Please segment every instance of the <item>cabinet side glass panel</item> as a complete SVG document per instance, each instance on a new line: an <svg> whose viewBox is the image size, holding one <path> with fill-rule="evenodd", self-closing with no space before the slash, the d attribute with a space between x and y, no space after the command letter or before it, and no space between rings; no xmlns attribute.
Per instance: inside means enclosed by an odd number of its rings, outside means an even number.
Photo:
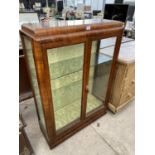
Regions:
<svg viewBox="0 0 155 155"><path fill-rule="evenodd" d="M97 51L98 41L93 41L92 44L91 57L90 61L89 76L88 84L87 89L88 89L87 100L87 106L86 113L88 113L97 108L101 106L104 106L104 102L105 100L106 94L109 78L110 73L111 69L112 61L112 56L111 56L108 54L114 51L114 46L110 47L106 46L103 48L99 48L99 51ZM102 44L109 44L110 39L112 39L112 43L113 41L115 46L115 44L114 39L116 40L116 38L108 38L109 39L104 39L100 41L100 46L102 42Z"/></svg>
<svg viewBox="0 0 155 155"><path fill-rule="evenodd" d="M31 81L34 92L34 94L36 99L38 110L39 115L40 117L40 121L44 129L46 135L47 137L47 132L45 122L43 110L42 103L39 90L37 78L36 74L36 70L33 57L32 48L31 41L29 40L25 37L24 38L25 47L26 52L25 52L27 59L29 71L31 77Z"/></svg>
<svg viewBox="0 0 155 155"><path fill-rule="evenodd" d="M79 119L80 121L81 107L82 86L83 69L84 49L84 43L74 45L61 47L50 49L47 50L49 69L50 70L51 86L53 102L55 118L56 127L56 131L68 125L74 121Z"/></svg>

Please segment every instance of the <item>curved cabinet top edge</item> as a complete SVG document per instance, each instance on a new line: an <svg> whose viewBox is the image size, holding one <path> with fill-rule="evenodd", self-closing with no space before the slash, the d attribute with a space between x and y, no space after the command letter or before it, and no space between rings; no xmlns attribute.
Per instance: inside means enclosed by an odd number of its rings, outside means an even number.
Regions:
<svg viewBox="0 0 155 155"><path fill-rule="evenodd" d="M120 28L124 27L124 23L117 21L101 19L86 19L88 20L83 20L63 21L54 21L50 20L46 22L42 22L33 24L31 23L27 24L23 24L22 27L21 32L36 40L41 37L50 36L60 35L73 33L84 32L88 32L94 30L99 30L115 28Z"/></svg>

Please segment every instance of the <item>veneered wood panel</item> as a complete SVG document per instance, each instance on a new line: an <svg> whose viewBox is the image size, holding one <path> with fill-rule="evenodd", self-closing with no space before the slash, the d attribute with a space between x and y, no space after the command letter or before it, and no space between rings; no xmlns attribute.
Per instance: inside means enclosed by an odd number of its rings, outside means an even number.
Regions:
<svg viewBox="0 0 155 155"><path fill-rule="evenodd" d="M20 30L21 35L25 35L32 40L33 49L33 53L35 64L39 89L41 96L44 114L45 116L46 125L48 136L47 141L51 148L57 145L90 123L106 113L107 107L111 92L112 84L114 77L116 67L116 63L118 55L122 37L124 26L124 24L120 22L103 20L86 20L81 21L77 21L67 22L68 21L57 22L49 21L49 23L31 24L23 25L21 32ZM47 59L47 49L77 44L79 43L85 43L84 59L83 72L83 82L81 111L81 120L76 120L71 124L67 126L56 132L55 125L55 121L53 105L53 100L51 90L52 83L50 82L49 65ZM87 91L88 77L89 73L90 59L90 54L91 50L92 42L98 40L105 38L113 37L114 35L117 39L110 74L106 96L105 105L107 106L102 106L97 108L90 112L90 114L86 117L85 115L86 111Z"/></svg>

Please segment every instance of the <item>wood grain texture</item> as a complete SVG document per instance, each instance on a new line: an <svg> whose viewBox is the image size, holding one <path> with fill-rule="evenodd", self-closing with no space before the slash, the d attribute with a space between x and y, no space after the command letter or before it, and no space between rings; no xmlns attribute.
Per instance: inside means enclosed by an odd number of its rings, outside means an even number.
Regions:
<svg viewBox="0 0 155 155"><path fill-rule="evenodd" d="M135 93L135 63L125 64L127 65L118 63L117 66L116 74L113 86L112 91L111 97L109 103L109 108L115 113L119 111L121 109L128 103L132 100L134 99Z"/></svg>
<svg viewBox="0 0 155 155"><path fill-rule="evenodd" d="M48 138L50 143L52 143L52 141L54 138L56 134L55 130L55 126L54 115L53 106L50 101L51 97L51 94L49 94L49 89L50 89L47 81L51 79L48 77L47 69L45 69L45 62L47 62L48 61L43 61L43 52L41 48L40 44L34 41L33 44L33 50L34 58L36 69L38 83L42 101L44 114L45 117L46 127L49 138Z"/></svg>
<svg viewBox="0 0 155 155"><path fill-rule="evenodd" d="M120 110L132 100L134 99L135 93L135 48L134 50L135 43L136 42L132 41L128 43L121 44L121 46L117 62L116 69L116 73L115 75L110 98L108 105L109 109L115 113L119 111ZM112 56L113 54L113 47L109 47L105 49L101 49L101 51L100 52L105 54L108 56Z"/></svg>
<svg viewBox="0 0 155 155"><path fill-rule="evenodd" d="M124 26L124 24L120 22L104 20L82 20L80 21L66 21L56 22L50 21L46 23L35 24L31 24L23 25L20 32L22 36L25 35L32 40L33 50L33 54L39 87L39 90L41 95L42 103L45 119L48 136L46 138L48 143L51 148L55 147L57 145L95 120L106 113L108 103L110 95L116 67L116 63L118 55L122 37ZM53 101L53 94L51 89L53 84L55 84L51 82L50 76L55 77L52 75L50 75L50 71L49 62L47 57L48 53L48 49L56 48L66 46L84 43L84 64L82 69L83 73L82 84L82 91L81 114L80 118L67 125L59 130L56 130L55 123L55 119ZM87 100L88 92L88 86L90 63L92 44L93 41L99 41L104 38L114 37L114 35L117 39L112 64L106 97L106 99L103 105L91 111L86 115ZM45 134L43 130L41 131ZM99 48L96 49L99 50Z"/></svg>

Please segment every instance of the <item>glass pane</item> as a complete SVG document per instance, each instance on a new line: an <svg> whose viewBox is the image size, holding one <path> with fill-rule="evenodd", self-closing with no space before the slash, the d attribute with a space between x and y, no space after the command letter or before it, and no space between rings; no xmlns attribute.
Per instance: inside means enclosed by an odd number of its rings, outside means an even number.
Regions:
<svg viewBox="0 0 155 155"><path fill-rule="evenodd" d="M39 89L37 79L35 67L33 56L32 49L31 41L29 41L25 36L24 38L25 45L26 51L26 55L28 63L28 65L30 73L32 85L34 92L35 97L36 99L38 110L39 115L40 117L40 121L43 126L44 129L46 133L45 134L47 135L46 127L45 122L43 110L41 100Z"/></svg>
<svg viewBox="0 0 155 155"><path fill-rule="evenodd" d="M92 0L85 0L85 5L91 5L92 4Z"/></svg>
<svg viewBox="0 0 155 155"><path fill-rule="evenodd" d="M110 75L112 60L112 58L108 53L114 50L114 46L112 47L104 47L103 49L99 49L99 53L97 50L97 47L98 41L93 41L92 44L91 56L89 72L88 90L87 101L87 109L86 111L87 113L103 105L104 106L103 104L105 100L107 88L109 76ZM105 39L101 41L102 43L103 44L107 42L107 39ZM109 50L109 48L113 48ZM113 37L112 40L113 42Z"/></svg>
<svg viewBox="0 0 155 155"><path fill-rule="evenodd" d="M56 48L50 49L47 50L49 67L50 70L51 86L53 100L55 119L56 126L56 130L57 130L69 124L80 117L81 111L81 101L82 89L83 63L84 49L84 45L83 43L81 44L77 44L75 45Z"/></svg>

